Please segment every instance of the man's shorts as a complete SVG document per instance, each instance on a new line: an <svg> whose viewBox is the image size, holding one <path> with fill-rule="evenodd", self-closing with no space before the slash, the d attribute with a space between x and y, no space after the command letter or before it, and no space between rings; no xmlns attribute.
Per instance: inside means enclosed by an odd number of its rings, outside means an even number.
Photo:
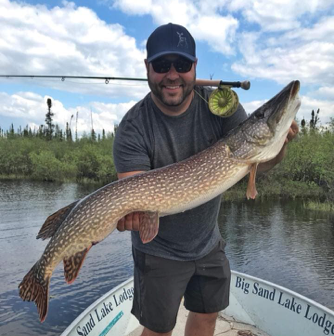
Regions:
<svg viewBox="0 0 334 336"><path fill-rule="evenodd" d="M174 328L180 303L184 295L184 304L187 310L199 313L213 313L224 309L228 306L229 302L230 281L231 275L230 266L225 254L224 249L225 243L221 240L213 250L207 255L199 260L189 261L177 261L154 256L143 253L133 248L133 255L135 267L134 274L134 281L135 291L132 312L143 326L157 333L165 333L170 331Z"/></svg>

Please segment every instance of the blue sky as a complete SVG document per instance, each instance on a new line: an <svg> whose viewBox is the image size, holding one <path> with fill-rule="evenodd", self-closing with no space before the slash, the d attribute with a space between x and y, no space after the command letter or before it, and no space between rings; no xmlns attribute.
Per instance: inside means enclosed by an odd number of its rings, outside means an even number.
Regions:
<svg viewBox="0 0 334 336"><path fill-rule="evenodd" d="M236 89L240 100L249 114L293 80L300 79L302 104L297 117L309 119L312 111L320 108L320 119L323 126L334 116L334 0L306 0L302 2L295 0L178 0L144 0L50 1L19 1L0 0L0 75L70 75L93 76L135 77L146 78L144 60L146 56L145 43L149 35L157 26L170 22L181 24L188 28L196 40L198 62L197 77L230 80L251 80L251 89L247 91ZM15 128L29 126L33 128L43 124L47 110L46 99L52 97L55 122L62 128L78 113L78 132L89 131L91 126L91 112L93 116L94 129L99 132L104 129L112 132L114 124L118 124L128 109L149 91L147 84L138 82L111 82L80 80L50 80L1 78L0 83L0 127L7 130L12 122Z"/></svg>

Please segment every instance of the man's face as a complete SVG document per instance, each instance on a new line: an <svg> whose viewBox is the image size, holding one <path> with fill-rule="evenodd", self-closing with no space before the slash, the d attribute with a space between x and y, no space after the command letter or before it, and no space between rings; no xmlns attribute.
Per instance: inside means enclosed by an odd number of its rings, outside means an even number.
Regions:
<svg viewBox="0 0 334 336"><path fill-rule="evenodd" d="M146 62L148 81L149 86L153 94L165 107L174 109L181 105L188 98L194 87L196 78L196 66L197 62L191 64L191 69L187 72L177 72L174 63L170 68L168 72L163 73L159 73L155 71L151 63ZM166 55L156 61L161 69L164 64L169 64L169 61L176 61L181 59L181 66L182 64L182 58L177 55Z"/></svg>

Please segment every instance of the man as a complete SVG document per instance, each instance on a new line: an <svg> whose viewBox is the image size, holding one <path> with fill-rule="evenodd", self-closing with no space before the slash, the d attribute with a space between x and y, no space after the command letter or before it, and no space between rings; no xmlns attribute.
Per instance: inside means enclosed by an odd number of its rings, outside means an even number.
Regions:
<svg viewBox="0 0 334 336"><path fill-rule="evenodd" d="M171 335L176 322L177 311L183 296L186 309L190 310L185 331L186 336L213 336L218 311L227 307L229 302L230 266L224 252L224 244L218 228L217 219L221 200L220 196L200 206L180 214L160 218L159 234L149 244L142 243L137 232L141 213L130 214L118 222L119 231L132 230L132 241L133 245L135 294L132 312L144 327L142 336ZM210 146L247 117L242 105L230 118L220 118L210 113L207 102L211 89L195 86L197 62L194 39L184 27L170 23L159 27L152 33L147 42L147 58L145 62L149 85L151 92L125 115L117 130L114 146L114 159L119 179L177 162L189 157ZM284 149L276 159L259 168L263 170L269 168L281 160L284 154ZM295 133L291 132L291 139ZM299 131L295 126L294 131Z"/></svg>

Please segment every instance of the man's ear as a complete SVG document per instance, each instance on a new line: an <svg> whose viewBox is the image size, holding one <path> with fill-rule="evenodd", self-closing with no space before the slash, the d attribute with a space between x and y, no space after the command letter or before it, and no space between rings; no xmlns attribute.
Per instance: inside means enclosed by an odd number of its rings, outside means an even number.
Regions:
<svg viewBox="0 0 334 336"><path fill-rule="evenodd" d="M144 59L145 64L147 72L148 72L149 67L149 63L148 63L147 59Z"/></svg>

